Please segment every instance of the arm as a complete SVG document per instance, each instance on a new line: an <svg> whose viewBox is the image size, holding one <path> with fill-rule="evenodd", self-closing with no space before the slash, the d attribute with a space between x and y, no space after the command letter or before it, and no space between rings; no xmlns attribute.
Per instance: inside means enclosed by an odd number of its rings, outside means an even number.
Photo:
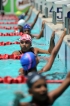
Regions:
<svg viewBox="0 0 70 106"><path fill-rule="evenodd" d="M43 30L45 29L41 29L41 30L40 34L36 36L34 34L33 36L37 38L35 39L40 39L43 35Z"/></svg>
<svg viewBox="0 0 70 106"><path fill-rule="evenodd" d="M27 11L27 16L30 16L28 15L32 14L32 9L33 11L34 6L31 5L28 12Z"/></svg>
<svg viewBox="0 0 70 106"><path fill-rule="evenodd" d="M45 26L45 22L47 21L43 21L42 23L42 27L39 35L31 35L37 39L40 39L43 35L44 28Z"/></svg>
<svg viewBox="0 0 70 106"><path fill-rule="evenodd" d="M42 69L43 70L40 70L39 74L40 73L50 70L54 61L57 54L59 50L62 43L63 39L66 34L66 29L65 29L62 34L58 42L52 51L51 55L48 62Z"/></svg>
<svg viewBox="0 0 70 106"><path fill-rule="evenodd" d="M50 39L50 43L48 51L51 55L53 49L55 46L54 37L55 39L55 31L53 31Z"/></svg>
<svg viewBox="0 0 70 106"><path fill-rule="evenodd" d="M20 68L19 71L19 75L24 75L24 71L23 68Z"/></svg>
<svg viewBox="0 0 70 106"><path fill-rule="evenodd" d="M70 72L69 72L66 78L63 82L57 89L50 92L49 95L49 99L50 97L52 102L53 102L66 90L70 84Z"/></svg>
<svg viewBox="0 0 70 106"><path fill-rule="evenodd" d="M20 103L20 101L23 97L23 99L26 97L22 92L18 91L19 92L15 92L15 98L13 102L14 102L13 106L29 106L29 103Z"/></svg>
<svg viewBox="0 0 70 106"><path fill-rule="evenodd" d="M16 55L20 55L19 51L15 51L11 54Z"/></svg>
<svg viewBox="0 0 70 106"><path fill-rule="evenodd" d="M48 50L44 50L37 48L35 48L35 50L37 54L40 53L45 54L49 54Z"/></svg>
<svg viewBox="0 0 70 106"><path fill-rule="evenodd" d="M35 21L31 24L31 28L33 28L38 18L40 11L39 11L37 15L34 20Z"/></svg>
<svg viewBox="0 0 70 106"><path fill-rule="evenodd" d="M30 19L32 12L33 6L31 10L31 11L26 20L24 21L26 22Z"/></svg>
<svg viewBox="0 0 70 106"><path fill-rule="evenodd" d="M28 14L30 10L30 6L29 9L25 12L25 16L28 15Z"/></svg>

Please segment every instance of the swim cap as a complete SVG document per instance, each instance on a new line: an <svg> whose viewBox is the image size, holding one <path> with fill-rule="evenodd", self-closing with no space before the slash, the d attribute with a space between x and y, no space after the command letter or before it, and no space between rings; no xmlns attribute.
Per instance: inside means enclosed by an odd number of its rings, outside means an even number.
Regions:
<svg viewBox="0 0 70 106"><path fill-rule="evenodd" d="M31 42L32 42L31 36L27 34L23 34L23 36L19 39L20 41L23 40L27 40Z"/></svg>
<svg viewBox="0 0 70 106"><path fill-rule="evenodd" d="M25 29L31 30L31 29L30 25L26 24L23 26L23 30L27 30Z"/></svg>
<svg viewBox="0 0 70 106"><path fill-rule="evenodd" d="M19 17L19 21L20 20L25 18L25 15L20 15Z"/></svg>
<svg viewBox="0 0 70 106"><path fill-rule="evenodd" d="M67 18L70 18L70 10L67 14Z"/></svg>
<svg viewBox="0 0 70 106"><path fill-rule="evenodd" d="M36 58L35 54L31 52L28 52L23 55L21 57L20 61L22 66L25 72L26 71L27 71L31 69L32 68L36 67Z"/></svg>
<svg viewBox="0 0 70 106"><path fill-rule="evenodd" d="M28 73L27 79L28 77L27 84L30 89L31 87L34 83L40 79L45 79L45 77L40 74L39 74L36 72L32 72Z"/></svg>
<svg viewBox="0 0 70 106"><path fill-rule="evenodd" d="M19 20L17 24L23 27L23 26L25 22L26 21L22 19L20 20Z"/></svg>

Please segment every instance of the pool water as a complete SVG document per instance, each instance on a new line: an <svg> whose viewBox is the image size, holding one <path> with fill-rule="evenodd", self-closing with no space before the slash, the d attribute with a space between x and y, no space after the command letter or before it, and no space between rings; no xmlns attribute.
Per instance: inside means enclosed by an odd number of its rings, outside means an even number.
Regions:
<svg viewBox="0 0 70 106"><path fill-rule="evenodd" d="M9 33L14 32L14 30L10 30L4 29L0 29L0 33ZM5 25L4 24L4 26L5 26Z"/></svg>
<svg viewBox="0 0 70 106"><path fill-rule="evenodd" d="M30 18L27 22L28 23L33 23L34 20L36 16L33 11L32 14Z"/></svg>
<svg viewBox="0 0 70 106"><path fill-rule="evenodd" d="M13 45L0 46L0 54L11 54L13 51L20 50L20 45L16 44L11 44ZM43 49L48 49L49 44L47 42L41 43L41 41L44 41L44 38L42 38L39 40L33 39L32 41L32 45L33 47L37 47L38 45L38 48L42 49L43 46ZM19 36L15 37L16 36L12 37L0 37L1 38L0 41L7 42L9 41L12 42L18 41L19 43L19 39L20 37Z"/></svg>
<svg viewBox="0 0 70 106"><path fill-rule="evenodd" d="M27 95L28 93L28 89L26 84L0 84L0 106L11 106L13 105L13 101L15 97L14 94L14 92L18 91L22 91L23 92ZM0 60L0 76L3 77L8 76L17 77L18 75L18 71L21 67L20 60L15 60L9 59L11 60ZM62 75L57 74L57 72L61 73L65 73L68 72L67 71L64 65L58 57L59 56L57 56L51 69L50 70L50 71L43 73L43 75L47 75L47 77L45 78L50 79L64 79L66 76L66 74L65 75L61 74ZM70 93L70 88L68 88L63 94L61 97L59 97L53 105L54 106L70 106L69 99L70 101L69 91ZM10 54L14 51L16 50L20 50L20 46L16 44L14 44L12 45L0 46L0 54ZM48 41L45 41L45 38L42 38L38 40L37 39L33 39L32 42L33 47L37 47L42 49L46 49L46 51L49 47L49 45ZM6 36L7 37L0 36L0 42L4 41L5 42L9 41L12 42L19 41L20 36L10 36L12 37ZM37 69L39 70L45 65L47 61L42 59L41 58L39 65L38 63ZM53 90L59 86L61 84L48 84L48 89L49 91ZM4 30L0 29L0 32L6 33L7 32L13 32L13 30ZM27 98L20 100L23 101L30 101L31 99L31 98L29 95ZM45 54L37 54L40 56L48 57L51 55ZM36 30L36 32L31 32L33 33L37 33L35 34L39 33L40 30ZM32 18L33 20L33 15Z"/></svg>
<svg viewBox="0 0 70 106"><path fill-rule="evenodd" d="M0 72L0 76L4 77L10 75L8 76L16 77L18 74L18 70L22 67L20 63L20 60L15 60L9 59L11 60L0 60L0 67L1 71ZM67 72L66 71L65 68L62 63L61 61L60 63L60 61L57 57L50 71L42 73L44 74L42 75L47 75L48 74L49 75L50 73L50 76L47 76L47 79L55 79L53 80L58 79L56 80L60 79L64 79L66 76L67 75L63 76L63 74L60 76L59 74L53 75L52 74L57 72L62 73ZM39 70L46 64L46 60L40 60L40 62L37 67L37 70ZM13 66L14 66L14 67L13 68ZM59 66L60 66L60 67L59 68Z"/></svg>

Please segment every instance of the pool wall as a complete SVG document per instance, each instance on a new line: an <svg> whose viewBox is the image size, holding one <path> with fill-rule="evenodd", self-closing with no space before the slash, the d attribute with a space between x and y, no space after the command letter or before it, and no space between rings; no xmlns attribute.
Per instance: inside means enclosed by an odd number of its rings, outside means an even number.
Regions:
<svg viewBox="0 0 70 106"><path fill-rule="evenodd" d="M67 73L70 69L70 62L69 64L70 58L70 46L68 45L67 44L64 40L63 42L60 49L58 53L59 57L60 60L61 58L61 60L65 66L67 70ZM44 31L44 36L46 40L47 42L47 40L50 41L51 35L53 31L52 28L50 28L46 23ZM42 20L43 20L41 16L40 16L37 21L37 22L39 26L41 22L42 24ZM55 34L55 45L59 39L59 35L57 34ZM34 13L35 15L35 12Z"/></svg>

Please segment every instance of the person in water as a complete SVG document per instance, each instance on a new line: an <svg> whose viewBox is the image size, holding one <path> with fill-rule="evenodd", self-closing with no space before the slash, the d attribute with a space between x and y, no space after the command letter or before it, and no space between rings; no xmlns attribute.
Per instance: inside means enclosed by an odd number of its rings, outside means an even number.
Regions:
<svg viewBox="0 0 70 106"><path fill-rule="evenodd" d="M25 68L24 70L24 67L19 70L19 73L22 75L26 75L30 72L37 69L36 68L36 67L39 62L39 57L38 59L37 53L40 53L36 51L34 51L34 48L30 48L29 50L29 48L31 44L31 37L29 35L28 38L27 36L28 40L21 40L20 38L20 40L22 44L20 44L22 49L23 50L25 50L23 52L19 51L13 53L13 54L22 55L24 53L23 57L24 57L25 53L30 52L34 53L35 54L36 64L35 63L34 67L30 67L30 68L26 70ZM57 54L59 50L62 43L64 36L65 38L66 33L66 29L65 28L59 40L53 49L51 53L51 56L47 59L48 61L44 67L38 72L40 73L45 72L50 70L54 61ZM23 66L27 67L24 61L25 61L24 58L22 59L23 61L22 62L22 66ZM26 36L22 36L25 37L26 38ZM30 44L30 45L29 46L29 44ZM43 53L43 52L42 51L42 53ZM46 58L46 57L45 56L45 58ZM35 61L35 60L34 59L34 61ZM25 73L25 71L26 71L26 72ZM30 38L29 38L29 37L30 37Z"/></svg>
<svg viewBox="0 0 70 106"><path fill-rule="evenodd" d="M22 19L20 20L19 20L17 24L18 26L18 31L15 32L23 32L23 26L25 22L26 21Z"/></svg>
<svg viewBox="0 0 70 106"><path fill-rule="evenodd" d="M46 78L40 74L39 74L35 72L31 72L29 73L27 79L28 77L27 84L29 93L32 97L32 100L31 101L27 103L21 102L19 101L23 98L24 100L24 96L22 92L16 92L16 98L14 100L14 105L12 106L52 106L54 102L58 99L58 96L59 98L70 85L70 72L68 73L66 78L59 87L52 91L48 92L48 86L47 88Z"/></svg>
<svg viewBox="0 0 70 106"><path fill-rule="evenodd" d="M32 13L32 9L35 7L31 6L30 9L24 14L19 16L19 20L17 24L18 25L18 30L19 30L19 32L23 32L23 27L25 22L28 21L31 16ZM27 15L27 17L25 21L25 17ZM18 32L17 30L16 32ZM28 12L28 11L30 11ZM28 13L28 14L27 14Z"/></svg>
<svg viewBox="0 0 70 106"><path fill-rule="evenodd" d="M17 24L18 26L19 33L20 32L24 33L23 32L23 27L25 23L27 23L28 20L27 19L23 20L25 19L20 19ZM39 11L36 16L32 23L30 24L31 28L33 28L38 18L40 11Z"/></svg>
<svg viewBox="0 0 70 106"><path fill-rule="evenodd" d="M27 17L28 18L30 18L32 13L32 9L35 7L31 6L30 7L25 13L21 14L18 18L19 20L24 19Z"/></svg>
<svg viewBox="0 0 70 106"><path fill-rule="evenodd" d="M23 27L23 33L28 34L33 38L35 37L37 39L41 39L39 38L43 37L43 33L45 25L45 21L43 21L42 24L41 30L39 34L31 34L31 31L33 27L32 28L29 24L25 24Z"/></svg>
<svg viewBox="0 0 70 106"><path fill-rule="evenodd" d="M30 51L36 54L41 53L47 54L51 54L52 51L55 45L54 40L55 35L55 31L53 31L50 41L50 45L48 50L44 50L34 47L32 47L32 41L31 36L27 34L23 34L23 35L20 39L20 44L21 50L17 51L15 51L11 54L20 55L26 52Z"/></svg>

